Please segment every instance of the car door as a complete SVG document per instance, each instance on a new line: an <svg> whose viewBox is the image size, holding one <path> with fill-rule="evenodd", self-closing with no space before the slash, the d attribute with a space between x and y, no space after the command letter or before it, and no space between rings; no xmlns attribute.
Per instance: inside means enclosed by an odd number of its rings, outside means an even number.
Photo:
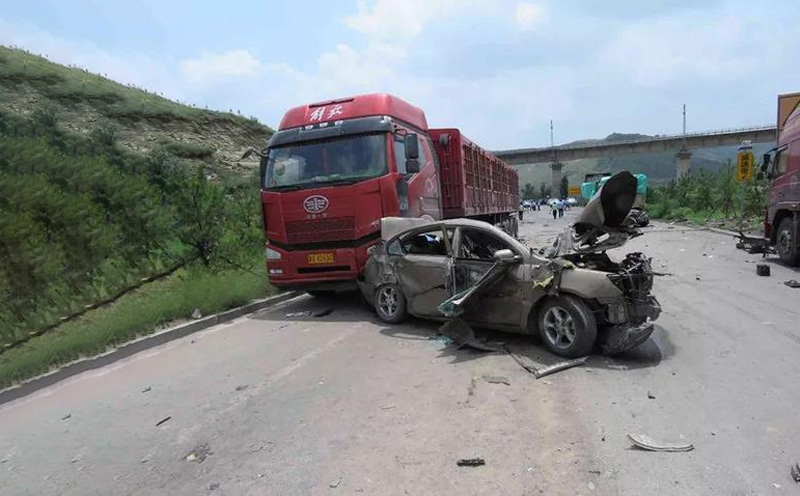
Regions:
<svg viewBox="0 0 800 496"><path fill-rule="evenodd" d="M518 327L522 309L521 300L523 293L521 286L524 274L523 264L518 264L507 269L500 279L486 290L465 306L465 319L490 327ZM494 252L505 249L515 250L504 241L487 230L477 228L462 226L457 233L454 249L453 276L456 294L466 290L480 281L495 265Z"/></svg>
<svg viewBox="0 0 800 496"><path fill-rule="evenodd" d="M421 230L416 230L400 237L396 246L401 252L395 266L395 272L407 301L408 310L412 315L442 317L436 307L450 296L447 286L447 278L451 263L451 244L454 230L441 225L427 226Z"/></svg>

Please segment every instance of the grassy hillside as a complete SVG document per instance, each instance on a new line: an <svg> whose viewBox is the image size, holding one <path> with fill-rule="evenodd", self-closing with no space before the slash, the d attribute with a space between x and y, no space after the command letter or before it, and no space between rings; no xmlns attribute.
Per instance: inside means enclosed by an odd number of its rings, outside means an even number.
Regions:
<svg viewBox="0 0 800 496"><path fill-rule="evenodd" d="M582 183L586 174L593 172L618 172L622 170L646 174L652 185L664 185L676 177L676 162L675 153L663 153L635 154L593 159L584 159L566 162L562 171L569 179L571 185L577 186ZM692 170L714 172L724 168L731 163L735 163L737 150L737 146L728 146L693 150L691 161ZM548 164L516 166L520 174L520 186L530 182L538 190L541 183L549 185L551 180L551 173ZM624 134L614 133L602 140L584 140L570 144L597 142L611 142L641 137L645 135ZM753 150L757 159L772 146L768 144L755 144Z"/></svg>
<svg viewBox="0 0 800 496"><path fill-rule="evenodd" d="M0 48L0 354L0 385L86 353L92 353L140 334L152 332L156 324L190 315L195 308L213 312L267 294L269 289L263 261L263 237L258 200L257 164L236 161L247 144L263 144L272 131L252 119L189 107L15 50ZM104 325L95 325L102 314Z"/></svg>
<svg viewBox="0 0 800 496"><path fill-rule="evenodd" d="M232 172L244 172L257 166L257 161L240 161L243 149L250 145L263 145L272 133L271 129L256 120L229 112L217 112L180 104L143 89L123 85L79 68L66 67L20 50L0 46L0 109L19 116L29 116L35 110L47 107L58 117L59 124L66 130L85 136L98 128L105 128L115 135L115 141L123 149L144 154L160 148L166 148L176 155L202 165L211 173L228 176Z"/></svg>

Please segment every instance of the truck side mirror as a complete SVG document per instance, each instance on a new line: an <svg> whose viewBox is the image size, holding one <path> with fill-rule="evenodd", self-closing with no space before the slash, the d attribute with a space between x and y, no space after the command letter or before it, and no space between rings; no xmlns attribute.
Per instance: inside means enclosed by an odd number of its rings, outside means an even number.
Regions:
<svg viewBox="0 0 800 496"><path fill-rule="evenodd" d="M410 174L419 172L420 168L419 157L419 139L417 134L413 133L409 133L404 137L404 142L406 165L406 171Z"/></svg>
<svg viewBox="0 0 800 496"><path fill-rule="evenodd" d="M771 161L771 157L770 153L765 153L763 156L763 160L761 166L761 170L762 172L766 172Z"/></svg>

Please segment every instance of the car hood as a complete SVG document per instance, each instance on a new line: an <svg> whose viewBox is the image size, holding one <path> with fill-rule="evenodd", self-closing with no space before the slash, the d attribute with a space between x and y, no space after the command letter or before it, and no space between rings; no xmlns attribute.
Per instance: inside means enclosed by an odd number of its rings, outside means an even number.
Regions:
<svg viewBox="0 0 800 496"><path fill-rule="evenodd" d="M641 234L624 222L634 204L637 184L636 178L630 172L624 171L613 175L600 189L589 202L573 224L559 235L553 247L544 253L550 258L579 253L596 253L619 247L625 244L629 238Z"/></svg>

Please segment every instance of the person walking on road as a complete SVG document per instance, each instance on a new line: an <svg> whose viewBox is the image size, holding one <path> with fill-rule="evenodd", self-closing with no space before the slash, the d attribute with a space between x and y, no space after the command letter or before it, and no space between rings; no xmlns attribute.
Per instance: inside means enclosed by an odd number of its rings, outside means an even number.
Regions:
<svg viewBox="0 0 800 496"><path fill-rule="evenodd" d="M565 203L563 200L558 200L557 204L558 210L558 216L559 218L563 217L564 213Z"/></svg>
<svg viewBox="0 0 800 496"><path fill-rule="evenodd" d="M553 217L554 221L557 217L558 215L558 205L557 201L552 201L550 204L552 212Z"/></svg>

